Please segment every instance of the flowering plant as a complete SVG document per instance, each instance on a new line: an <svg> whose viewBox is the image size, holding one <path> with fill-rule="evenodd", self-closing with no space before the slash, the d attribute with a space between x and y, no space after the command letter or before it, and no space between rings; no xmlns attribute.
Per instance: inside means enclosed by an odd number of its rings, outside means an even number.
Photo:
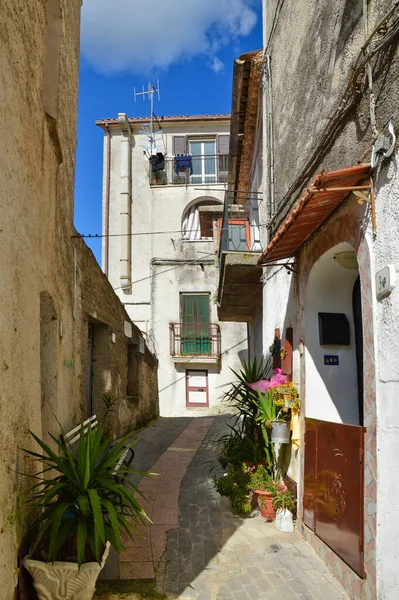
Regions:
<svg viewBox="0 0 399 600"><path fill-rule="evenodd" d="M298 395L298 390L292 382L287 382L277 386L273 388L273 402L278 406L285 406L285 396L289 396L291 401L296 399Z"/></svg>

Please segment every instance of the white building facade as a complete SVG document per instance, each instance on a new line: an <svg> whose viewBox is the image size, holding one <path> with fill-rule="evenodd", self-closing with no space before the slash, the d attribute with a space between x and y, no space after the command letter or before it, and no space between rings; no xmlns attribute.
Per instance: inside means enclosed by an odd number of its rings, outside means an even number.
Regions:
<svg viewBox="0 0 399 600"><path fill-rule="evenodd" d="M217 319L216 294L218 279L218 248L228 167L230 116L224 115L162 117L153 124L157 148L151 154L146 127L150 120L142 118L129 118L123 113L116 118L96 122L104 131L103 222L103 242L102 255L103 269L132 319L144 333L159 360L159 395L161 416L173 416L215 414L226 409L221 403L222 387L234 377L229 367L239 370L247 348L247 330L244 324L219 323Z"/></svg>
<svg viewBox="0 0 399 600"><path fill-rule="evenodd" d="M399 414L397 409L399 352L397 343L399 327L398 278L399 265L398 162L398 49L399 5L386 1L300 1L263 2L264 51L245 54L235 61L230 148L237 147L236 166L229 174L230 193L229 220L240 207L244 193L250 199L263 177L263 199L259 206L260 240L263 249L250 265L246 252L234 257L223 244L219 287L219 317L246 321L249 325L249 346L259 358L273 352L273 363L299 386L301 399L299 443L292 444L288 475L298 495L298 529L343 586L351 600L394 600L398 599L399 571L395 549L399 533L399 521L395 500L399 495L396 462L399 439ZM232 281L242 301L251 311L238 310L232 299ZM263 156L258 150L255 124L262 124ZM246 265L246 279L238 289L237 280ZM261 302L251 303L257 285ZM252 289L247 286L252 267Z"/></svg>

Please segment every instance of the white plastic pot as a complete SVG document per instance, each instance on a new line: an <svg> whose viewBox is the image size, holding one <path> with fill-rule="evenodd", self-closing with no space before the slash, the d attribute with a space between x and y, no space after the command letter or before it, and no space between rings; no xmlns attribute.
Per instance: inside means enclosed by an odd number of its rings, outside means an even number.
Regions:
<svg viewBox="0 0 399 600"><path fill-rule="evenodd" d="M271 422L271 443L278 443L282 444L289 443L290 435L290 423L286 421L279 421L275 420Z"/></svg>
<svg viewBox="0 0 399 600"><path fill-rule="evenodd" d="M292 513L287 509L280 509L276 511L275 527L280 531L290 533L294 532L294 528L293 519Z"/></svg>
<svg viewBox="0 0 399 600"><path fill-rule="evenodd" d="M94 562L83 563L79 570L77 563L57 561L53 563L47 563L32 559L26 556L23 561L23 565L33 577L34 584L39 600L92 600L95 590L96 581L100 572L104 565L110 549L110 543L107 541L101 564Z"/></svg>

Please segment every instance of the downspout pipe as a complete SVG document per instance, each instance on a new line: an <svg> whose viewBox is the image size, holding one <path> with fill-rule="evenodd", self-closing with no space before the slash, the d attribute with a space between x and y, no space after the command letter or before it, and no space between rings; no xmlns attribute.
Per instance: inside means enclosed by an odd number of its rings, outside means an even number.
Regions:
<svg viewBox="0 0 399 600"><path fill-rule="evenodd" d="M131 292L131 193L131 129L126 113L118 113L118 121L121 132L121 148L120 152L121 156L120 165L121 163L120 202L120 247L121 251L120 256L120 282L122 290L126 292Z"/></svg>
<svg viewBox="0 0 399 600"><path fill-rule="evenodd" d="M106 138L106 163L105 186L105 195L104 218L104 233L105 237L104 244L104 253L103 258L104 272L107 277L109 276L109 223L110 201L110 179L111 157L111 137L109 125L105 124Z"/></svg>

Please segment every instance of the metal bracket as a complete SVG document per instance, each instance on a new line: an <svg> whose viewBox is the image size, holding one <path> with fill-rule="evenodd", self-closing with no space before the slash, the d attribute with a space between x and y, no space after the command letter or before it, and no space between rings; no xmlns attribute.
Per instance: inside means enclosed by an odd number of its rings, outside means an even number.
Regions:
<svg viewBox="0 0 399 600"><path fill-rule="evenodd" d="M280 267L284 267L291 273L295 273L293 274L298 275L298 271L293 268L293 266L296 266L296 262L292 263L265 263L259 266L262 267L266 267L273 266Z"/></svg>

